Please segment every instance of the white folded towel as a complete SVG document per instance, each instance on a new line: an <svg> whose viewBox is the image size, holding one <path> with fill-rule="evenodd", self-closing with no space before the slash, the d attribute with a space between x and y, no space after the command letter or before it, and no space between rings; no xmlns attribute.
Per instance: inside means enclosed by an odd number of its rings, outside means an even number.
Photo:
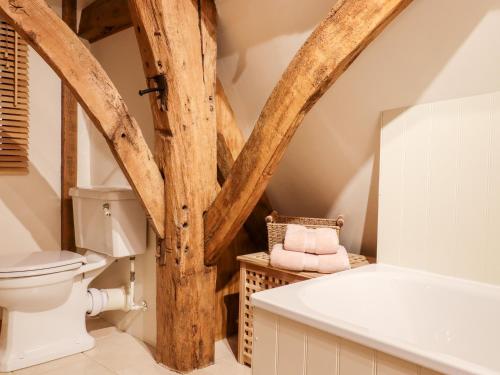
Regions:
<svg viewBox="0 0 500 375"><path fill-rule="evenodd" d="M331 228L308 228L304 226L295 224L289 224L286 231L284 243L284 250L303 252L322 255L327 254L333 254L337 252L340 245L338 235L336 230Z"/></svg>
<svg viewBox="0 0 500 375"><path fill-rule="evenodd" d="M294 271L309 271L323 273L331 273L338 272L350 269L350 265L348 253L343 246L339 246L337 253L333 254L319 255L310 254L299 252L283 250L283 244L275 244L270 255L271 266Z"/></svg>

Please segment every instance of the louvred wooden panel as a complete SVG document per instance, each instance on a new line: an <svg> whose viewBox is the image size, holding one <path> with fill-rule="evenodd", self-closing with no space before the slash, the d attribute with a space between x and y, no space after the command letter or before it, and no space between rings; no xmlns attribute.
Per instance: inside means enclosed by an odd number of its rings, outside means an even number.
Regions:
<svg viewBox="0 0 500 375"><path fill-rule="evenodd" d="M29 88L28 65L28 46L8 23L0 19L0 175L11 174L26 174L28 170L29 120Z"/></svg>

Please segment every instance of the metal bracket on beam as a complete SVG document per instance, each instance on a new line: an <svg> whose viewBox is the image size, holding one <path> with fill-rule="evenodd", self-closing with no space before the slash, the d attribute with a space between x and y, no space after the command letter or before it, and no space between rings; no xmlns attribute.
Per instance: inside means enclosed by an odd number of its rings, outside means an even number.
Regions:
<svg viewBox="0 0 500 375"><path fill-rule="evenodd" d="M156 87L149 87L146 89L139 91L139 96L143 96L150 93L158 92L159 94L157 98L160 102L161 110L163 111L167 111L167 104L168 86L165 74L160 74L162 75L157 75L153 77L148 78L148 86L151 81L154 81L156 83Z"/></svg>
<svg viewBox="0 0 500 375"><path fill-rule="evenodd" d="M162 266L166 266L166 261L167 253L165 245L165 241L163 241L159 238L157 238L156 254L155 254L157 259L158 265Z"/></svg>

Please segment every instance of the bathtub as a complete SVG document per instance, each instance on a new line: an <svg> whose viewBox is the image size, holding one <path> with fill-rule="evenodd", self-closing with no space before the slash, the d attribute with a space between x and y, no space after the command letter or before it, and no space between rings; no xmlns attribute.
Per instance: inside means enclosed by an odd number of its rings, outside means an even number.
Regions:
<svg viewBox="0 0 500 375"><path fill-rule="evenodd" d="M253 375L332 374L419 374L439 372L449 374L500 374L500 287L393 266L375 264L360 268L254 294L251 301L254 306L254 345L252 363Z"/></svg>

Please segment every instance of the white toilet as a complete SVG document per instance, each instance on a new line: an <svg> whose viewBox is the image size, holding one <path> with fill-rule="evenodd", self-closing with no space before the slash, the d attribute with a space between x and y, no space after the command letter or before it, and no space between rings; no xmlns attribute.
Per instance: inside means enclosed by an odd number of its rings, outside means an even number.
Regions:
<svg viewBox="0 0 500 375"><path fill-rule="evenodd" d="M124 288L102 290L88 289L89 283L117 258L132 257L145 252L147 227L145 215L132 190L124 188L75 188L70 191L73 198L76 244L79 249L86 251L84 255L66 251L44 251L0 256L0 305L3 309L0 337L0 372L12 371L91 349L96 344L86 329L85 318L87 314L95 315L101 311L116 309L139 309L143 305L134 305L133 292Z"/></svg>

